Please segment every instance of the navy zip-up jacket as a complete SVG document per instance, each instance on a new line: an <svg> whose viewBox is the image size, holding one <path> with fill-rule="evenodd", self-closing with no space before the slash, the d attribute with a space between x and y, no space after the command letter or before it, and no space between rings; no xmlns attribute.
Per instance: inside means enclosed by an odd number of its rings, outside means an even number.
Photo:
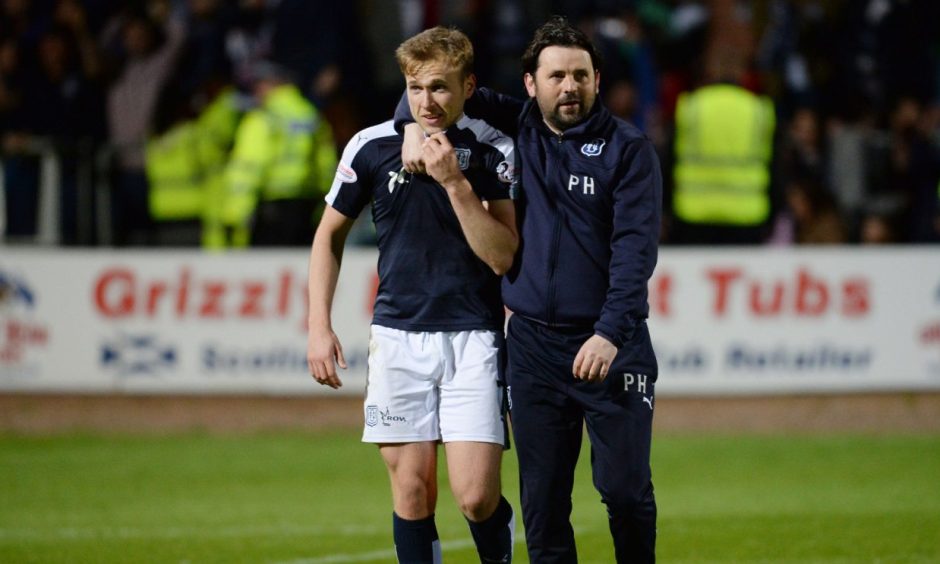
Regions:
<svg viewBox="0 0 940 564"><path fill-rule="evenodd" d="M613 116L597 101L586 120L558 136L548 128L534 99L522 102L480 87L464 107L468 115L480 118L516 138L518 194L521 244L513 266L502 281L502 300L512 312L548 326L592 329L621 349L622 366L655 375L656 363L645 321L648 316L648 282L656 265L661 216L662 184L660 164L650 139L633 126ZM411 121L406 99L396 114L396 121Z"/></svg>

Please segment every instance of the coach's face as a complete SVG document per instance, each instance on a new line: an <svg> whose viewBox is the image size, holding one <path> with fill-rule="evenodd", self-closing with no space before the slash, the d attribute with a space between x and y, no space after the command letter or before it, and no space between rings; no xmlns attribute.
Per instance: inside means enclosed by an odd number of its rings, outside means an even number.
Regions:
<svg viewBox="0 0 940 564"><path fill-rule="evenodd" d="M582 49L572 47L550 46L543 49L539 55L535 74L525 73L524 80L529 96L535 98L545 121L552 130L559 133L581 122L589 113L594 104L599 88L600 74L594 69L589 52Z"/></svg>
<svg viewBox="0 0 940 564"><path fill-rule="evenodd" d="M474 75L463 76L459 69L441 62L430 62L418 67L412 74L406 74L406 88L410 108L413 118L428 135L445 130L456 122L463 113L464 103L472 94L475 84Z"/></svg>

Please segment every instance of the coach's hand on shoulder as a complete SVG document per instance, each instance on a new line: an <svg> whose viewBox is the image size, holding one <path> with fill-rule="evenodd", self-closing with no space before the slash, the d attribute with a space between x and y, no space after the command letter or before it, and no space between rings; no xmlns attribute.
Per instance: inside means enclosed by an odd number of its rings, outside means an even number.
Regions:
<svg viewBox="0 0 940 564"><path fill-rule="evenodd" d="M406 171L412 173L426 174L425 164L423 158L423 148L425 136L419 125L415 123L410 123L404 127L404 131L402 147L402 162Z"/></svg>
<svg viewBox="0 0 940 564"><path fill-rule="evenodd" d="M313 378L321 384L336 389L343 385L336 371L336 364L345 370L347 366L343 353L342 347L338 338L332 330L326 329L316 329L310 328L308 335L308 342L307 355L308 367Z"/></svg>
<svg viewBox="0 0 940 564"><path fill-rule="evenodd" d="M592 335L582 346L575 358L573 365L573 375L577 378L589 381L603 381L606 377L613 360L617 353L617 348L605 338L599 335Z"/></svg>

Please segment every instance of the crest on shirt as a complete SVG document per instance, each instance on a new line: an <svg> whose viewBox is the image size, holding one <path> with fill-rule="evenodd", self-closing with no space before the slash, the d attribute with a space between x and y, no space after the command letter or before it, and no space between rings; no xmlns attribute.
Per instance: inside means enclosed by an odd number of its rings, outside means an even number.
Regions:
<svg viewBox="0 0 940 564"><path fill-rule="evenodd" d="M590 142L583 145L580 150L583 155L590 157L599 156L602 152L603 149L606 142L603 138L597 138Z"/></svg>
<svg viewBox="0 0 940 564"><path fill-rule="evenodd" d="M353 183L357 181L357 176L355 171L351 168L344 164L345 163L340 162L337 168L336 175L337 180L343 183Z"/></svg>
<svg viewBox="0 0 940 564"><path fill-rule="evenodd" d="M378 406L374 405L369 405L366 409L366 424L371 427L374 427L378 422Z"/></svg>
<svg viewBox="0 0 940 564"><path fill-rule="evenodd" d="M515 180L515 171L514 166L511 162L503 160L496 167L497 176L500 181L511 185Z"/></svg>
<svg viewBox="0 0 940 564"><path fill-rule="evenodd" d="M461 170L466 170L469 166L470 162L471 150L467 148L455 148L455 152L457 157L458 165Z"/></svg>

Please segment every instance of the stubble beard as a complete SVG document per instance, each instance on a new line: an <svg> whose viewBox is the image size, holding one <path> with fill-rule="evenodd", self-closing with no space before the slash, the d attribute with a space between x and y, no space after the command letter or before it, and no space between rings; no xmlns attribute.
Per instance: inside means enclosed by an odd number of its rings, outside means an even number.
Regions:
<svg viewBox="0 0 940 564"><path fill-rule="evenodd" d="M584 120L589 110L585 105L585 101L580 97L570 96L556 102L552 108L547 112L543 111L543 117L558 130L564 131L578 124ZM562 112L562 104L577 102L576 111Z"/></svg>

